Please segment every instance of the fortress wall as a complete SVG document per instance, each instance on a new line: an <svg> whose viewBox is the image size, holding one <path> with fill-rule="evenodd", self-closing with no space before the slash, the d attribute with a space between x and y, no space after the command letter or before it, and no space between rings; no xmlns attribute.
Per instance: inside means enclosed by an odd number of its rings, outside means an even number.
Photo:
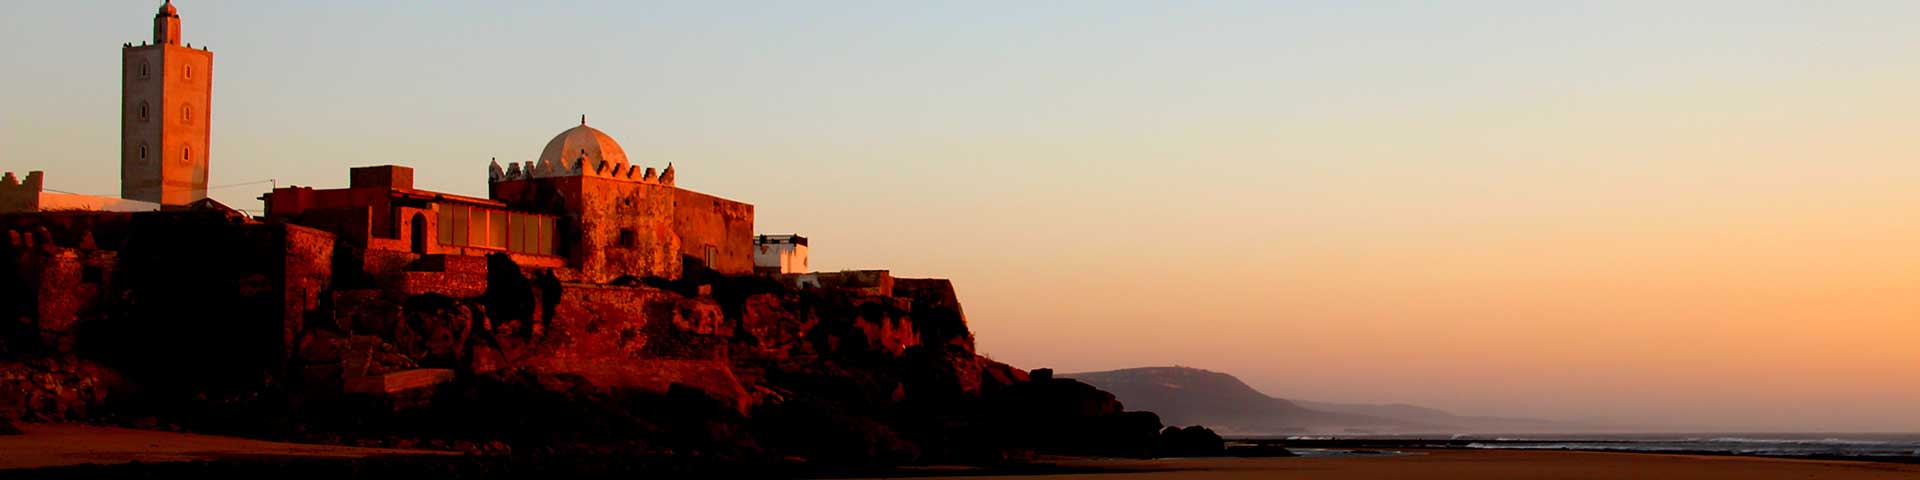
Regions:
<svg viewBox="0 0 1920 480"><path fill-rule="evenodd" d="M280 279L280 288L283 298L281 347L286 356L291 356L295 347L296 336L304 329L305 318L320 308L322 294L331 288L332 274L332 259L336 236L321 230L291 225L281 226L270 226L281 238L285 267Z"/></svg>
<svg viewBox="0 0 1920 480"><path fill-rule="evenodd" d="M681 259L679 255L682 240L672 231L673 207L672 187L587 177L583 181L580 241L582 252L596 268L587 269L590 276L599 282L610 282L621 276L679 278Z"/></svg>
<svg viewBox="0 0 1920 480"><path fill-rule="evenodd" d="M627 388L664 392L674 383L687 384L729 401L744 402L747 394L732 375L726 344L734 330L712 298L687 298L669 291L649 288L566 284L553 318L547 322L543 341L529 364L542 371L579 374L603 388Z"/></svg>
<svg viewBox="0 0 1920 480"><path fill-rule="evenodd" d="M892 295L895 289L895 281L888 270L853 270L836 272L821 272L814 274L821 288L850 290L870 295Z"/></svg>
<svg viewBox="0 0 1920 480"><path fill-rule="evenodd" d="M99 314L101 294L106 291L109 274L117 259L113 252L67 248L57 248L49 252L44 251L28 256L26 270L37 304L34 310L34 326L39 331L43 344L57 351L71 351L73 346L72 331L77 322Z"/></svg>
<svg viewBox="0 0 1920 480"><path fill-rule="evenodd" d="M42 212L18 214L0 214L0 231L10 230L20 235L32 235L44 228L55 245L66 247L78 247L90 238L97 248L105 250L119 250L133 224L134 213L124 212ZM144 213L140 215L161 215L154 213Z"/></svg>
<svg viewBox="0 0 1920 480"><path fill-rule="evenodd" d="M562 220L558 234L561 253L579 270L581 280L593 283L607 283L624 276L636 277L680 278L680 239L673 231L674 209L672 187L655 184L595 177L563 176L500 181L491 183L491 196L515 209L560 216Z"/></svg>
<svg viewBox="0 0 1920 480"><path fill-rule="evenodd" d="M0 213L33 212L39 210L39 201L43 188L43 173L38 171L28 173L24 180L16 178L13 172L6 172L0 178Z"/></svg>
<svg viewBox="0 0 1920 480"><path fill-rule="evenodd" d="M320 295L330 284L334 236L321 230L282 224L230 224L220 215L137 215L120 259L114 288L130 301L124 321L107 324L108 328L91 332L100 350L109 351L117 364L134 375L185 386L251 388L263 379L282 375L293 348L294 335L304 328L305 319L318 308Z"/></svg>
<svg viewBox="0 0 1920 480"><path fill-rule="evenodd" d="M704 261L707 246L715 248L714 263L706 266L725 275L751 275L754 266L753 229L753 205L683 189L673 188L676 199L673 228L680 238L680 253L686 257Z"/></svg>
<svg viewBox="0 0 1920 480"><path fill-rule="evenodd" d="M732 326L722 315L719 305L709 298L688 298L669 291L650 288L567 284L553 316L548 322L549 337L559 340L543 346L543 355L558 357L620 359L693 359L710 360L727 358L725 342L732 334Z"/></svg>

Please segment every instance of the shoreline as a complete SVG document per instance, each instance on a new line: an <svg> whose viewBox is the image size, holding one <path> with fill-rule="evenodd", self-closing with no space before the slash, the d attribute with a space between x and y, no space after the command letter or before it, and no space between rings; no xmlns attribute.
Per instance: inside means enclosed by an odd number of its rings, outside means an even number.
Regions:
<svg viewBox="0 0 1920 480"><path fill-rule="evenodd" d="M1506 479L1535 478L1543 472L1553 472L1557 478L1621 478L1622 471L1640 478L1807 478L1867 479L1920 477L1920 462L1881 462L1858 458L1785 458L1744 455L1550 449L1415 448L1407 440L1389 448L1383 442L1349 443L1343 448L1400 453L1304 457L1213 457L1146 459L1075 457L1042 457L1033 461L992 465L860 465L781 460L754 461L692 456L644 456L560 451L499 455L283 443L244 438L68 424L21 424L24 434L0 436L0 470L9 478L146 477L245 478L338 478L342 476L516 477L537 475L570 478L612 478L639 475L674 477L836 478L937 477L1069 479L1357 478L1447 478Z"/></svg>
<svg viewBox="0 0 1920 480"><path fill-rule="evenodd" d="M1537 448L1497 446L1503 444L1522 445L1543 443L1538 440L1462 440L1440 439L1372 439L1347 438L1343 439L1228 439L1228 443L1237 443L1288 448L1311 448L1335 450L1435 450L1458 451L1525 451L1611 453L1771 459L1838 461L1920 465L1920 455L1770 454L1697 449L1647 450L1567 447ZM1583 440L1579 443L1633 445L1641 442L1622 440ZM1468 447L1469 444L1494 445L1486 447Z"/></svg>
<svg viewBox="0 0 1920 480"><path fill-rule="evenodd" d="M1714 480L1777 480L1816 478L1835 480L1867 480L1920 478L1920 465L1855 461L1652 453L1539 450L1449 449L1405 449L1403 455L1265 458L1214 458L1094 461L1119 469L1094 477L1069 476L1063 477L1114 480L1145 479L1180 480L1245 479L1281 480L1376 479L1415 480L1425 479L1520 480L1551 478L1563 480L1590 480L1632 478L1662 478ZM997 478L1044 480L1043 476L1011 475ZM1124 468L1149 469L1129 472Z"/></svg>

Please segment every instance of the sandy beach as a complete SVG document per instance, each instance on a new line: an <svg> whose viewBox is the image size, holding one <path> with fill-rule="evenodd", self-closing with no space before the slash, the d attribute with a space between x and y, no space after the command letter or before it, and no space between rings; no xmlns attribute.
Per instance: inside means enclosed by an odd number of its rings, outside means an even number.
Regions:
<svg viewBox="0 0 1920 480"><path fill-rule="evenodd" d="M118 464L138 461L148 463L259 457L352 459L378 455L447 455L453 453L421 450L404 450L284 443L231 437L67 424L18 424L21 435L0 435L0 470L53 467L89 464Z"/></svg>
<svg viewBox="0 0 1920 480"><path fill-rule="evenodd" d="M1119 473L992 477L1005 479L1100 480L1154 479L1158 480L1301 479L1383 480L1432 479L1516 480L1655 479L1759 480L1778 479L1920 479L1920 465L1835 461L1796 460L1742 457L1553 451L1435 450L1409 452L1413 455L1346 457L1213 459L1127 460L1096 460L1065 462L1071 465L1139 471Z"/></svg>
<svg viewBox="0 0 1920 480"><path fill-rule="evenodd" d="M1598 452L1491 450L1408 450L1409 455L1287 458L1212 458L1140 460L1109 459L1060 459L1055 462L1066 471L1099 472L1037 475L986 475L974 468L913 468L893 473L916 477L939 477L950 473L972 478L1075 480L1105 480L1354 479L1471 479L1482 480L1525 479L1732 479L1749 480L1786 479L1920 479L1920 465L1864 462ZM348 460L391 455L443 455L447 452L381 449L283 443L228 437L78 425L21 424L24 435L0 436L0 470L41 468L88 464L161 463L199 460L318 459ZM230 476L246 470L218 471ZM782 476L799 473L759 472Z"/></svg>

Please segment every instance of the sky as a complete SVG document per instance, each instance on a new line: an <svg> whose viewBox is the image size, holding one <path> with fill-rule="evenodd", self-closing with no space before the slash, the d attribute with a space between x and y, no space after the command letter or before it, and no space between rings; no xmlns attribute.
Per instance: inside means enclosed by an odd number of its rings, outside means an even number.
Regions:
<svg viewBox="0 0 1920 480"><path fill-rule="evenodd" d="M1664 429L1920 431L1920 88L1920 2L1157 1L779 2L180 0L186 42L214 51L211 175L216 200L255 210L264 184L344 187L349 166L410 164L421 188L484 197L488 160L525 161L580 117L619 140L636 164L676 166L680 186L756 204L756 231L810 236L815 269L891 268L897 275L953 278L983 354L1020 367L1080 371L1177 364L1233 373L1269 395L1327 401L1415 403L1460 413L1624 422ZM119 45L148 40L155 1L0 2L0 170L46 170L50 189L108 195L117 192Z"/></svg>

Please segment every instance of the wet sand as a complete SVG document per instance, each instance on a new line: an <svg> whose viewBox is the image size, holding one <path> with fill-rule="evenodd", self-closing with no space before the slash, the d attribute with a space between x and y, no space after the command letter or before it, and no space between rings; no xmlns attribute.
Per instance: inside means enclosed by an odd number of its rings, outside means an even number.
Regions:
<svg viewBox="0 0 1920 480"><path fill-rule="evenodd" d="M227 437L120 428L59 424L18 424L21 435L0 435L0 470L65 466L87 464L116 464L134 462L165 462L260 457L309 458L363 458L376 455L443 455L449 452L384 449L285 443Z"/></svg>
<svg viewBox="0 0 1920 480"><path fill-rule="evenodd" d="M1314 479L1318 480L1435 479L1517 480L1648 479L1764 480L1773 479L1920 479L1920 465L1845 461L1774 459L1745 457L1554 451L1447 450L1408 450L1409 456L1383 456L1129 460L1089 459L1055 459L1056 467L1027 469L1055 473L1044 475L997 475L973 468L912 468L868 475L926 477L961 475L971 478L1055 480L1138 480ZM371 471L396 471L443 462L413 455L449 455L444 452L295 444L225 437L91 426L20 424L25 435L0 435L0 470L96 464L152 463L200 460L249 460L279 464L274 459L332 462L380 457L399 462L378 464ZM247 478L250 472L278 471L271 468L248 470L245 463L236 468L212 469L218 478ZM98 472L136 473L161 467L150 465ZM780 477L807 474L776 468L759 473ZM488 466L475 473L505 473L513 470ZM60 471L39 471L57 477ZM324 467L338 463L306 464Z"/></svg>
<svg viewBox="0 0 1920 480"><path fill-rule="evenodd" d="M1799 460L1741 457L1556 451L1433 450L1408 452L1414 455L1299 458L1130 460L1091 460L1062 462L1068 465L1133 471L1118 473L1030 476L996 476L988 478L1050 480L1135 480L1315 479L1320 480L1433 479L1519 480L1650 479L1762 480L1777 479L1920 479L1920 465L1843 461Z"/></svg>

